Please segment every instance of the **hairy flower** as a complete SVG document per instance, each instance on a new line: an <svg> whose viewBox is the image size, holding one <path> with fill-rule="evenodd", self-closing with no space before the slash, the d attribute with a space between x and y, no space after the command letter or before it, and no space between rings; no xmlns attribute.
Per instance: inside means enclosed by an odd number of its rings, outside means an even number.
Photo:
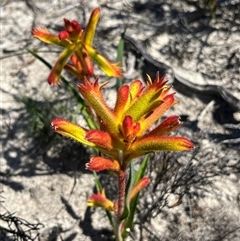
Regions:
<svg viewBox="0 0 240 241"><path fill-rule="evenodd" d="M48 80L49 84L59 83L59 80L62 69L64 68L69 71L78 78L82 79L85 77L90 77L94 76L94 70L93 65L91 60L94 60L105 73L109 76L122 77L122 72L120 68L117 64L112 63L92 46L94 36L96 28L100 15L100 8L93 9L90 19L84 31L76 20L70 21L68 19L64 19L64 24L65 30L62 31L57 35L49 33L47 29L43 28L35 28L32 32L33 36L37 38L46 43L52 44L60 46L64 48L60 54L56 62L49 75ZM70 59L70 63L66 62Z"/></svg>
<svg viewBox="0 0 240 241"><path fill-rule="evenodd" d="M101 171L106 170L118 173L120 169L120 166L118 161L116 160L112 160L104 157L98 156L93 156L95 157L91 157L89 162L86 165L86 169L93 171Z"/></svg>
<svg viewBox="0 0 240 241"><path fill-rule="evenodd" d="M181 125L181 123L178 116L169 116L154 128L151 127L160 119L167 110L177 103L174 97L174 93L170 93L170 87L166 85L166 77L160 78L158 72L153 83L149 76L146 85L138 80L134 80L131 84L122 86L118 92L115 106L112 110L106 103L102 93L102 89L107 83L99 85L97 78L95 82L90 82L86 77L83 84L79 84L79 90L82 96L99 120L99 130L87 130L77 125L61 119L56 119L52 121L52 126L54 131L65 136L70 137L79 142L99 149L107 157L95 157L87 164L87 168L98 171L103 170L110 170L116 172L120 170L125 170L129 162L133 159L151 152L162 151L188 151L192 149L194 145L191 141L183 137L169 136L169 133L173 131Z"/></svg>

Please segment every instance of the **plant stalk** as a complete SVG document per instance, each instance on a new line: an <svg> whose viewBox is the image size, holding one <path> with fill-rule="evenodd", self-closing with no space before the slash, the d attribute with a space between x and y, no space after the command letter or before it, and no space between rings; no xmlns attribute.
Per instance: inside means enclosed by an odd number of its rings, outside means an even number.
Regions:
<svg viewBox="0 0 240 241"><path fill-rule="evenodd" d="M117 219L120 221L124 210L125 198L126 180L126 170L122 171L121 170L118 176L118 206Z"/></svg>
<svg viewBox="0 0 240 241"><path fill-rule="evenodd" d="M125 199L126 181L126 170L121 170L117 177L118 179L118 207L116 221L116 240L118 241L122 241L122 227L121 229L122 223L121 218L123 214L124 210L125 203Z"/></svg>

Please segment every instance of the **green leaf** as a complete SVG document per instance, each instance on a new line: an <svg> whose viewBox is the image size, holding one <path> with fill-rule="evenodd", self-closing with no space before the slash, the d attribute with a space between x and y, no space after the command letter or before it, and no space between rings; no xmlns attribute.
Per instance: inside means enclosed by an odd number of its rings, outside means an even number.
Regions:
<svg viewBox="0 0 240 241"><path fill-rule="evenodd" d="M103 189L97 174L94 170L93 172L93 176L94 174L96 188L98 192L102 192Z"/></svg>
<svg viewBox="0 0 240 241"><path fill-rule="evenodd" d="M123 39L124 34L124 32L121 36L121 38L120 38L117 50L117 55L116 62L118 62L120 66L121 67L122 67L122 63L124 51L124 37ZM122 85L122 76L121 78L117 78L117 84L116 86L118 90Z"/></svg>
<svg viewBox="0 0 240 241"><path fill-rule="evenodd" d="M123 238L126 238L128 234L126 231L127 228L130 228L130 230L133 226L134 215L136 211L137 206L139 197L139 194L132 199L132 200L129 206L129 211L130 211L128 216L126 220L125 221L124 225L125 229L123 233ZM149 155L146 155L146 156L140 166L138 171L134 177L134 180L133 185L137 183L145 174L147 166L149 159Z"/></svg>
<svg viewBox="0 0 240 241"><path fill-rule="evenodd" d="M151 155L147 154L149 155L146 155L143 161L140 166L138 171L135 177L134 185L135 184L145 175L145 174L148 162L150 157L149 156Z"/></svg>
<svg viewBox="0 0 240 241"><path fill-rule="evenodd" d="M131 162L130 165L130 169L128 182L126 187L125 198L125 202L123 216L122 214L121 220L123 220L127 218L129 216L130 210L129 211L130 205L129 198L132 188L134 184L135 178L135 172L133 162Z"/></svg>

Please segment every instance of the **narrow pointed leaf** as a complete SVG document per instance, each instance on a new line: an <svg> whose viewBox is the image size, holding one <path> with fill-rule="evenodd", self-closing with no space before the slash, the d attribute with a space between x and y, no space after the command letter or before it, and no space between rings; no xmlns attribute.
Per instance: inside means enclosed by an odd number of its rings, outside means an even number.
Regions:
<svg viewBox="0 0 240 241"><path fill-rule="evenodd" d="M130 228L130 230L133 226L133 222L135 213L137 209L137 206L139 195L137 195L131 200L130 205L130 212L128 218L125 220L124 225L126 231L126 228ZM148 162L150 158L149 159L149 155L147 155L142 162L137 172L134 176L134 183L132 184L136 184L145 174ZM125 237L127 234L125 231L123 235Z"/></svg>
<svg viewBox="0 0 240 241"><path fill-rule="evenodd" d="M136 184L145 174L147 167L147 165L150 159L150 155L146 155L143 160L137 172L135 177L134 184Z"/></svg>
<svg viewBox="0 0 240 241"><path fill-rule="evenodd" d="M121 38L120 38L117 50L117 55L116 62L120 64L119 65L122 69L122 63L124 51L124 37L123 39L124 32L121 36ZM117 78L117 86L116 86L118 90L122 85L122 78L120 77L121 78Z"/></svg>
<svg viewBox="0 0 240 241"><path fill-rule="evenodd" d="M132 161L130 164L130 169L128 181L126 188L125 197L125 202L123 216L122 214L121 220L125 220L129 215L131 211L130 208L130 201L129 199L132 188L134 183L135 178L135 174L134 165Z"/></svg>
<svg viewBox="0 0 240 241"><path fill-rule="evenodd" d="M100 182L99 177L98 177L96 172L93 172L94 175L96 188L98 192L102 192L103 188Z"/></svg>

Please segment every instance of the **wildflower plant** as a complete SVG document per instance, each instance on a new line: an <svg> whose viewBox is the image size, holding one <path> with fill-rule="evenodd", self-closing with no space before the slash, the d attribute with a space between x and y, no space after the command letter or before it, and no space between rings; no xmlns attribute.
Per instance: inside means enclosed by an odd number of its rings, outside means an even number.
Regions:
<svg viewBox="0 0 240 241"><path fill-rule="evenodd" d="M160 77L158 72L154 81L147 75L146 84L139 80L134 80L130 83L122 85L118 90L115 106L110 108L104 98L103 89L109 82L100 83L99 79L94 77L94 69L91 60L95 61L104 72L109 76L122 77L122 71L118 64L113 64L96 50L92 45L95 31L100 14L100 9L96 7L92 14L85 30L84 31L76 20L71 21L64 19L64 30L57 35L51 34L45 28L33 29L33 36L47 43L58 45L64 48L50 73L48 80L49 84L59 83L60 74L63 68L69 71L80 80L78 87L79 93L90 111L95 126L87 128L62 118L53 119L50 127L57 133L97 150L86 165L86 169L96 172L103 171L108 171L115 174L118 183L116 200L107 199L104 189L96 177L97 192L91 195L86 204L91 207L101 207L106 211L113 228L117 241L124 240L128 234L127 230L132 229L134 214L136 209L139 192L149 184L150 179L144 176L148 159L144 159L137 171L133 161L138 158L159 151L190 151L194 146L191 141L183 137L170 136L169 134L181 125L179 117L174 115L166 118L157 125L156 124L163 116L165 112L178 102L167 83L166 77Z"/></svg>

